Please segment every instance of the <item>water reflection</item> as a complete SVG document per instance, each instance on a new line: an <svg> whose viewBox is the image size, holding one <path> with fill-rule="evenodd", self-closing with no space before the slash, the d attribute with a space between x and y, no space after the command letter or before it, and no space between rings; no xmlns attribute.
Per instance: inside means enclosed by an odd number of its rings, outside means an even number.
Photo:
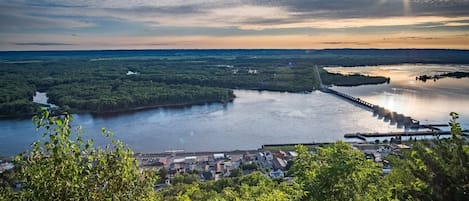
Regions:
<svg viewBox="0 0 469 201"><path fill-rule="evenodd" d="M103 126L115 132L115 136L131 146L136 152L161 152L166 150L181 149L188 151L210 151L259 148L262 144L328 142L342 140L344 133L363 132L374 132L403 131L374 117L372 113L329 94L314 92L310 94L299 94L272 92L264 92L241 90L236 90L235 93L237 97L232 104L209 104L183 108L160 108L121 114L113 114L103 117L84 114L74 115L74 125L82 125L87 132L87 136L97 139L95 143L103 145L107 142L98 134ZM0 120L0 127L0 153L5 155L16 153L27 148L30 143L37 138L30 120L20 121L16 120Z"/></svg>
<svg viewBox="0 0 469 201"><path fill-rule="evenodd" d="M462 116L460 120L464 128L469 128L469 78L458 79L454 78L448 78L442 79L437 82L429 81L426 82L416 81L415 77L423 74L430 75L435 75L450 72L460 71L465 72L469 72L469 66L459 65L407 65L376 66L368 67L342 68L326 68L330 71L347 74L354 73L361 73L371 75L380 75L390 77L391 81L389 85L375 85L352 87L334 87L336 90L354 95L370 102L412 117L424 123L448 123L449 113L453 111L457 112Z"/></svg>
<svg viewBox="0 0 469 201"><path fill-rule="evenodd" d="M231 104L209 104L180 108L159 108L133 112L95 116L84 114L74 115L74 125L82 125L87 132L86 136L96 139L96 144L103 145L108 142L99 134L103 126L115 132L115 136L130 146L137 152L161 152L167 150L182 149L188 151L212 151L259 148L262 144L328 142L342 140L345 133L403 131L396 127L373 116L371 112L329 94L318 92L307 94L299 94L242 90L234 90L237 97ZM356 72L391 77L391 84L381 85L350 87L333 87L338 90L361 98L365 100L413 117L423 123L448 123L450 110L460 113L462 126L469 129L469 79L443 79L437 82L415 82L415 76L422 74L438 73L450 71L467 71L468 66L416 65L396 65L389 66L346 68L328 68L337 72ZM0 120L0 155L14 155L28 148L30 143L37 139L38 135L30 120Z"/></svg>

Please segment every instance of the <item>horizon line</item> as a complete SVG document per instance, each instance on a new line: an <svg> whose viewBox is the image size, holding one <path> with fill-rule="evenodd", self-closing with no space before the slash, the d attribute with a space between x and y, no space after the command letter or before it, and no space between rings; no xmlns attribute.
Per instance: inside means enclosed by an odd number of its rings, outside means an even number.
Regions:
<svg viewBox="0 0 469 201"><path fill-rule="evenodd" d="M146 49L56 49L34 50L0 50L0 53L11 52L61 52L84 51L172 51L176 50L183 51L192 51L197 50L195 51L216 50L306 50L304 51L311 50L315 51L328 50L445 50L449 51L453 50L460 51L469 51L469 48L316 48L318 49L312 48L168 48L154 49L150 49L144 48Z"/></svg>

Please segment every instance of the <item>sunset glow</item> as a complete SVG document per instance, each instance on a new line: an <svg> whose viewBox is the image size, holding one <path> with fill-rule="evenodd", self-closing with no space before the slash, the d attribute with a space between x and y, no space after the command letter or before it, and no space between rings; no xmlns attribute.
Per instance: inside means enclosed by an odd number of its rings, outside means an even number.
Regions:
<svg viewBox="0 0 469 201"><path fill-rule="evenodd" d="M137 0L129 2L122 0L96 1L46 0L37 1L15 0L5 0L0 2L0 50L90 49L152 49L191 48L298 48L311 49L334 48L447 48L466 49L469 45L469 1L461 0L439 0L435 1L415 0L381 0L377 1L359 0L351 2L342 0L326 1L315 0L311 1L294 0L290 1L240 0L221 1L211 0L181 1L161 1Z"/></svg>

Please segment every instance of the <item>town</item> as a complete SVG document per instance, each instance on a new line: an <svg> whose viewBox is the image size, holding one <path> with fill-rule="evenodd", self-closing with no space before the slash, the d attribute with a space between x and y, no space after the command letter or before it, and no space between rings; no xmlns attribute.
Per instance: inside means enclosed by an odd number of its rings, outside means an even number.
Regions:
<svg viewBox="0 0 469 201"><path fill-rule="evenodd" d="M235 177L248 174L255 171L259 171L272 179L278 180L292 181L292 178L288 171L297 155L295 151L295 144L282 144L280 145L264 145L260 148L256 150L244 150L221 152L185 152L182 150L173 150L162 153L147 154L143 153L138 153L134 155L142 168L148 168L157 169L160 174L160 182L156 187L161 188L171 184L174 179L179 175L190 174L197 175L200 181L216 180L227 177ZM391 154L399 156L402 149L411 149L411 141L402 142L399 140L395 140L391 143L350 143L352 147L362 152L364 157L377 163L382 164L383 174L389 173L391 169L391 164L383 158ZM330 143L307 143L309 144L302 144L312 151L319 147L326 145Z"/></svg>

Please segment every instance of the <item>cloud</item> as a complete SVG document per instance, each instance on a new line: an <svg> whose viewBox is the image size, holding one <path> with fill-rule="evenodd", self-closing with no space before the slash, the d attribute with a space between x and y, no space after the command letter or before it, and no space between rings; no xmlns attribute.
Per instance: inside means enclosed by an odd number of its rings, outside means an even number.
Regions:
<svg viewBox="0 0 469 201"><path fill-rule="evenodd" d="M416 25L421 25L431 23L438 23L443 25L451 22L458 21L464 21L469 19L469 16L465 17L455 17L433 16L415 16L413 17L401 16L399 17L373 18L357 18L335 19L319 19L315 20L293 21L290 23L277 24L263 23L259 23L262 21L257 21L258 23L243 23L238 26L243 29L254 29L277 28L288 28L305 27L323 29L338 29L349 28L372 27L397 26ZM465 23L461 23L458 25L465 25ZM452 25L457 26L457 23Z"/></svg>
<svg viewBox="0 0 469 201"><path fill-rule="evenodd" d="M434 40L439 39L441 38L431 37L421 37L413 36L410 36L406 37L399 37L394 39L410 40Z"/></svg>
<svg viewBox="0 0 469 201"><path fill-rule="evenodd" d="M59 10L64 9L72 11L79 10L85 15L89 12L96 13L91 10L103 12L114 17L124 17L122 14L149 16L157 16L166 14L175 15L181 14L188 15L194 15L219 12L217 14L233 11L242 11L235 13L230 13L237 16L250 15L262 16L262 10L268 10L285 11L277 13L277 17L287 14L290 19L294 20L317 19L326 18L330 19L345 18L364 18L391 17L402 16L404 13L404 4L398 0L355 0L352 2L345 0L295 0L281 1L259 0L236 0L214 1L213 0L173 1L133 0L134 1L122 0L108 0L96 1L72 0L65 1L43 0L32 3L25 1L14 4L26 8L46 8ZM467 16L468 12L469 1L465 0L455 0L443 1L407 0L412 8L414 16L429 16L433 15L444 16ZM263 8L255 10L261 13L257 13L249 12L252 7Z"/></svg>
<svg viewBox="0 0 469 201"><path fill-rule="evenodd" d="M68 29L80 28L96 26L93 22L88 22L67 17L62 17L58 18L49 16L47 11L36 10L34 9L30 10L26 8L19 6L13 6L8 4L4 5L0 5L0 32L7 31L11 29L39 29L56 28L58 27Z"/></svg>
<svg viewBox="0 0 469 201"><path fill-rule="evenodd" d="M315 44L334 46L372 46L372 42L339 38L346 34L347 37L388 35L403 32L409 35L395 37L424 37L437 38L439 34L453 35L469 33L469 0L299 0L157 0L102 0L98 1L82 0L2 0L0 6L0 48L8 47L12 45L23 46L31 41L47 41L53 43L67 43L90 47L98 43L110 48L116 41L110 38L119 37L129 41L119 41L120 46L151 47L189 47L205 43L207 47L219 47L212 41L232 47L237 45L220 39L228 39L245 43L249 42L256 43L263 47L269 47L269 41L261 40L261 36L282 47L291 44L301 45L289 39L308 40L308 36L322 36L323 40L315 40ZM286 42L279 42L276 36L283 36L282 40L289 38ZM414 38L400 40L422 40ZM192 41L185 44L180 40ZM17 37L20 32L25 37ZM1 37L9 33L11 37ZM145 41L138 38L149 39L151 41ZM160 37L157 41L151 37ZM101 38L94 42L94 38ZM162 40L169 37L168 41ZM253 39L248 37L258 37Z"/></svg>
<svg viewBox="0 0 469 201"><path fill-rule="evenodd" d="M369 43L363 42L351 42L335 41L330 41L326 42L321 42L321 44L330 45L358 45L360 46L365 45L369 45Z"/></svg>
<svg viewBox="0 0 469 201"><path fill-rule="evenodd" d="M163 42L145 43L146 42L138 43L128 43L124 45L129 46L133 46L142 47L140 46L146 47L150 47L154 46L161 47L172 47L184 45L188 45L192 43L191 41L175 41L171 42Z"/></svg>
<svg viewBox="0 0 469 201"><path fill-rule="evenodd" d="M444 23L444 26L469 26L469 20L456 20L452 21L448 21Z"/></svg>
<svg viewBox="0 0 469 201"><path fill-rule="evenodd" d="M23 43L19 42L17 43L13 43L11 44L22 46L70 46L75 45L77 44L65 43L49 42L25 42Z"/></svg>
<svg viewBox="0 0 469 201"><path fill-rule="evenodd" d="M415 16L432 16L436 15L441 16L462 16L468 14L469 1L465 0L356 0L352 1L344 0L291 0L289 1L276 1L275 6L283 7L292 13L296 13L301 17L307 17L346 18L358 18L381 17L391 17L400 16L408 14ZM406 5L411 12L412 13L405 13ZM318 11L322 11L319 16Z"/></svg>
<svg viewBox="0 0 469 201"><path fill-rule="evenodd" d="M104 0L98 1L76 0L42 0L31 2L26 0L20 1L7 1L2 10L11 10L7 16L4 11L2 15L5 20L0 21L0 28L11 28L7 22L19 22L22 26L15 27L27 27L32 25L38 29L38 24L46 27L71 28L84 28L96 25L92 21L104 18L143 23L153 27L166 26L191 27L237 27L241 29L250 29L299 28L305 27L312 28L324 28L329 29L374 26L393 26L418 24L431 22L442 23L457 20L465 20L469 15L469 0L356 0L352 2L345 0L291 0L285 1L255 0L227 0L223 1L211 0L204 0L182 1L178 0L168 1L138 0ZM461 26L466 24L458 23L447 23L448 26ZM407 2L412 12L407 11L403 2ZM88 17L91 22L81 20Z"/></svg>
<svg viewBox="0 0 469 201"><path fill-rule="evenodd" d="M20 15L5 13L0 13L0 28L4 31L11 29L37 29L58 28L56 27L72 29L77 28L91 27L96 25L93 23L80 21L69 19L60 19L47 17L35 16L37 17Z"/></svg>

